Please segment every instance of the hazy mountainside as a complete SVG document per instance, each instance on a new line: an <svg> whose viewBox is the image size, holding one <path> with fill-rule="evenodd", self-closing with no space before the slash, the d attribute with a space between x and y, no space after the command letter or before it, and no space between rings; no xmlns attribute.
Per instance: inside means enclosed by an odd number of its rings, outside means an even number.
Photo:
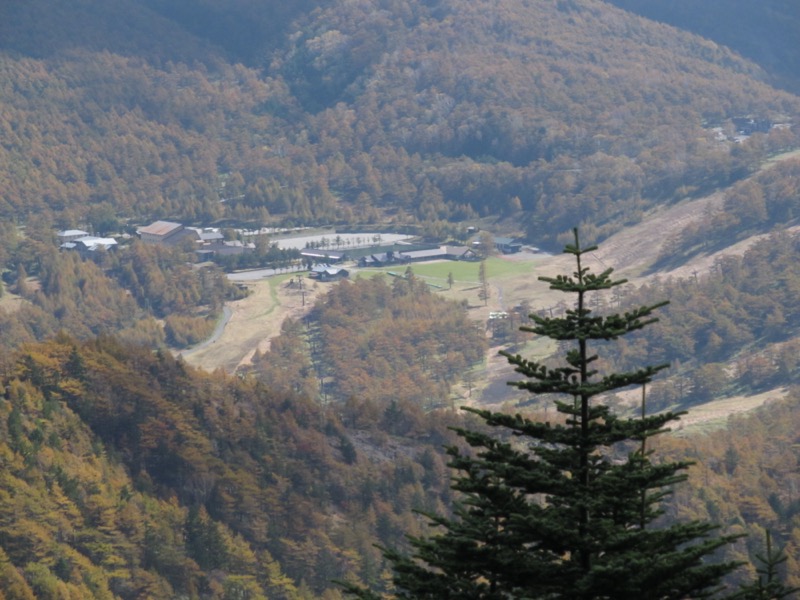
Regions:
<svg viewBox="0 0 800 600"><path fill-rule="evenodd" d="M49 0L18 1L11 0L0 8L0 48L12 54L42 59L58 57L75 50L91 53L108 52L122 56L146 58L152 60L178 61L190 63L194 61L207 61L223 54L209 42L191 34L187 28L177 26L135 0L121 0L112 4L93 0L72 0L68 2L53 2Z"/></svg>
<svg viewBox="0 0 800 600"><path fill-rule="evenodd" d="M382 0L297 4L238 2L222 13L219 2L129 2L96 6L88 0L65 6L40 0L3 6L0 66L3 74L0 160L9 167L0 213L16 220L29 213L52 213L55 226L80 226L93 204L108 203L125 219L179 218L207 223L226 218L255 222L332 223L376 222L416 224L423 233L441 237L451 222L483 215L511 217L522 232L547 244L578 221L600 221L604 234L638 218L654 203L672 200L742 177L767 153L796 144L792 130L774 131L735 146L710 128L715 124L732 134L732 118L746 114L770 122L792 120L800 107L797 97L768 87L765 72L720 45L591 0L528 3L521 0L494 2Z"/></svg>
<svg viewBox="0 0 800 600"><path fill-rule="evenodd" d="M775 84L796 92L800 91L800 48L797 43L800 32L800 7L792 0L711 0L700 2L689 0L607 0L612 4L654 20L661 21L700 35L732 49L758 64L767 71Z"/></svg>
<svg viewBox="0 0 800 600"><path fill-rule="evenodd" d="M540 3L377 0L318 5L238 2L219 20L220 3L119 2L110 5L83 0L68 4L41 1L4 3L0 23L0 216L4 221L0 250L4 282L10 286L23 275L37 277L54 250L53 229L79 227L99 234L165 217L196 225L225 222L410 226L438 241L464 231L457 222L482 216L501 217L537 244L549 245L577 222L587 222L586 236L601 237L639 219L655 204L679 199L746 177L770 152L798 146L797 127L774 129L734 144L732 118L741 115L791 123L800 111L797 97L767 87L762 70L716 44L591 0ZM63 326L76 336L143 326L132 337L159 342L159 329L140 290L152 288L119 270L96 270L87 278L70 265L59 285L27 290L37 308L0 316L14 342L44 338ZM191 303L172 319L173 340L195 339L212 324L197 318L215 314L218 304L205 302L210 311L194 315ZM262 46L224 33L245 22L263 38ZM107 298L119 314L90 310L88 296ZM145 311L129 310L120 281ZM72 288L84 278L94 285L95 294ZM14 225L27 225L25 241ZM256 53L247 58L237 42Z"/></svg>
<svg viewBox="0 0 800 600"><path fill-rule="evenodd" d="M179 27L184 28L195 35L225 49L232 61L241 62L256 67L262 64L270 52L283 43L288 25L293 18L323 4L323 0L297 0L290 2L247 0L224 1L218 0L134 0L140 4L171 20Z"/></svg>
<svg viewBox="0 0 800 600"><path fill-rule="evenodd" d="M286 27L293 17L320 4L318 0L300 0L289 3L270 1L239 0L228 2L209 0L121 0L110 4L96 0L71 0L65 3L48 0L33 0L29 2L10 0L0 10L0 48L37 58L55 57L73 50L96 52L105 51L124 56L144 58L155 63L170 61L175 62L215 64L220 62L241 63L258 66L273 49L283 41Z"/></svg>

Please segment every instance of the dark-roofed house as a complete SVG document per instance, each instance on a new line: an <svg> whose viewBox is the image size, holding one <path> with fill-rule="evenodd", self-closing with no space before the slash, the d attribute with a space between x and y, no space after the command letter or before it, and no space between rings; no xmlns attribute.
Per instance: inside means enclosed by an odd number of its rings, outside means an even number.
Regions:
<svg viewBox="0 0 800 600"><path fill-rule="evenodd" d="M346 278L349 276L349 272L345 269L324 264L313 266L310 273L310 277L317 279L320 281L331 281Z"/></svg>
<svg viewBox="0 0 800 600"><path fill-rule="evenodd" d="M503 237L494 237L493 241L497 250L504 254L510 254L520 252L522 248L522 243L516 242L513 238Z"/></svg>
<svg viewBox="0 0 800 600"><path fill-rule="evenodd" d="M196 228L187 228L195 230L201 243L205 245L211 245L222 244L225 239L224 234L218 230L206 229L201 230Z"/></svg>
<svg viewBox="0 0 800 600"><path fill-rule="evenodd" d="M393 251L389 251L385 253L378 253L364 256L359 259L359 266L364 267L379 267L384 265L393 264L400 262L404 262L406 253L396 253Z"/></svg>
<svg viewBox="0 0 800 600"><path fill-rule="evenodd" d="M479 256L473 249L466 246L444 246L447 259L453 260L463 260L470 261L479 260Z"/></svg>

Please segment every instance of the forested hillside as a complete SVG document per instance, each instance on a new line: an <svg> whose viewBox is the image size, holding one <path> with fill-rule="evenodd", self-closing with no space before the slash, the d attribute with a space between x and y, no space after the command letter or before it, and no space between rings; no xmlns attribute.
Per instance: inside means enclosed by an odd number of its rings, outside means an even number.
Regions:
<svg viewBox="0 0 800 600"><path fill-rule="evenodd" d="M196 371L164 354L126 346L107 338L81 344L63 336L45 344L32 345L3 360L0 434L3 465L0 487L0 580L6 598L169 598L173 597L306 599L339 597L330 579L341 578L382 586L385 566L373 542L402 546L403 533L422 533L424 520L410 511L416 508L446 514L451 499L442 445L453 440L445 425L464 425L463 418L448 410L423 413L414 403L398 402L387 405L368 400L324 407L282 386ZM750 538L730 548L729 559L763 551L761 528L768 527L795 561L797 542L796 457L797 403L794 399L731 422L729 429L701 439L661 438L659 454L696 459L689 483L679 486L667 509L671 516L711 519L732 532L748 531ZM789 581L797 585L797 565L789 563Z"/></svg>
<svg viewBox="0 0 800 600"><path fill-rule="evenodd" d="M773 82L797 93L800 89L798 70L800 63L800 49L796 43L800 30L800 12L796 3L791 0L709 0L702 2L687 0L609 0L610 3L651 19L663 22L695 33L731 48L745 57L757 63L768 72ZM763 42L769 38L769 45Z"/></svg>
<svg viewBox="0 0 800 600"><path fill-rule="evenodd" d="M375 0L363 3L295 4L238 2L224 10L212 2L122 2L112 6L85 0L69 7L43 0L3 7L1 161L8 166L0 214L22 223L28 214L46 213L57 227L84 225L92 208L110 205L121 219L181 218L206 223L226 218L303 224L358 221L415 223L427 234L441 233L446 222L484 215L514 217L521 231L544 243L580 220L597 222L606 233L636 220L654 203L680 198L745 176L766 153L797 144L791 128L757 135L741 144L719 138L712 125L733 130L732 117L749 116L772 122L791 122L798 113L797 97L768 87L766 73L722 46L592 0L526 3L519 0L502 2Z"/></svg>
<svg viewBox="0 0 800 600"><path fill-rule="evenodd" d="M3 465L0 486L0 586L5 598L260 598L291 599L333 597L331 579L345 576L377 582L383 568L373 542L401 544L403 532L421 532L422 523L411 509L447 510L450 491L440 447L450 436L444 426L462 421L451 412L424 414L414 405L371 408L376 419L343 426L336 408L323 408L306 397L247 380L197 372L168 356L102 339L81 345L63 336L46 344L30 346L3 361L0 406L0 453ZM393 432L402 421L408 423L402 439Z"/></svg>
<svg viewBox="0 0 800 600"><path fill-rule="evenodd" d="M772 532L779 546L784 548L787 561L778 572L791 586L800 586L800 529L797 516L800 509L797 494L798 477L797 470L798 430L800 414L796 389L787 399L762 408L753 415L731 417L726 429L688 439L661 438L662 445L656 451L674 457L688 458L695 461L688 483L677 487L668 512L670 517L708 519L721 524L730 531L748 534L733 551L736 558L746 559L757 554L765 556L764 529Z"/></svg>
<svg viewBox="0 0 800 600"><path fill-rule="evenodd" d="M647 303L666 297L672 304L663 310L661 320L633 342L620 343L618 359L623 365L643 351L655 360L674 364L668 379L657 384L651 399L660 407L679 405L688 406L735 393L749 394L797 384L800 377L797 294L800 278L796 259L800 238L797 231L798 173L800 162L788 159L725 191L717 208L706 212L694 223L679 230L678 235L663 242L660 261L648 283L607 301L614 303ZM691 276L662 278L657 276L658 269L668 269L698 256L705 256L749 238L751 243L742 254L722 256L714 260L707 269L693 271Z"/></svg>
<svg viewBox="0 0 800 600"><path fill-rule="evenodd" d="M366 406L393 407L410 405L426 410L449 405L452 386L468 379L470 368L484 360L487 343L483 327L468 318L464 307L436 296L425 283L412 277L395 278L390 286L382 277L340 283L316 304L302 323L287 322L280 337L272 340L270 351L254 358L254 371L260 379L272 387L296 389L335 403L346 403L354 423L368 421L375 416L360 414Z"/></svg>
<svg viewBox="0 0 800 600"><path fill-rule="evenodd" d="M198 270L191 267L193 256L182 249L149 246L137 240L128 245L87 259L73 251L59 250L46 222L43 227L30 226L22 236L13 224L8 223L1 227L5 234L0 241L0 255L6 263L5 282L0 279L0 296L13 293L15 301L7 310L0 307L0 328L3 334L0 344L4 349L14 348L24 343L47 339L62 331L81 340L106 334L151 347L182 347L199 342L211 333L225 301L241 298L245 293L229 282L219 268L210 266Z"/></svg>

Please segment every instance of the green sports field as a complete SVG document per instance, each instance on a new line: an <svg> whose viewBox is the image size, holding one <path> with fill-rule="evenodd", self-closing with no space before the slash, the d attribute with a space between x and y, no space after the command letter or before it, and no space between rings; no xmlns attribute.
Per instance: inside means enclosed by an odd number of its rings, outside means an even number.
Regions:
<svg viewBox="0 0 800 600"><path fill-rule="evenodd" d="M456 285L479 284L479 262L455 261L434 261L436 262L410 264L410 266L415 276L422 278L432 284L447 287L448 275L451 274ZM515 278L534 274L536 259L524 260L511 260L500 257L491 257L486 260L486 271L487 277L490 281L510 277ZM378 273L404 275L407 267L402 265L398 265L391 267L361 269L359 273L368 276Z"/></svg>

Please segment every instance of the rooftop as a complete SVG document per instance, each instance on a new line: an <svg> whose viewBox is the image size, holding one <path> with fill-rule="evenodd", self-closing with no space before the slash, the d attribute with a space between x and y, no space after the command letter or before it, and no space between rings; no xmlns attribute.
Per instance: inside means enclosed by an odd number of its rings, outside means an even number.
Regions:
<svg viewBox="0 0 800 600"><path fill-rule="evenodd" d="M152 235L165 236L182 227L180 223L165 221L157 221L147 226L137 229L138 234L148 234Z"/></svg>

